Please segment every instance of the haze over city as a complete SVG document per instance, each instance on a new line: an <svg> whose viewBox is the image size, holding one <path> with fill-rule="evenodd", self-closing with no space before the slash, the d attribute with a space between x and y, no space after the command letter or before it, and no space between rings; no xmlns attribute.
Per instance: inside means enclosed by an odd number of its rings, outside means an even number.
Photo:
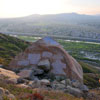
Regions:
<svg viewBox="0 0 100 100"><path fill-rule="evenodd" d="M85 1L81 0L0 0L0 18L16 17L27 16L27 15L36 14L51 14L66 13L71 13L73 12L81 14L87 14L89 15L100 14L100 0L83 0Z"/></svg>

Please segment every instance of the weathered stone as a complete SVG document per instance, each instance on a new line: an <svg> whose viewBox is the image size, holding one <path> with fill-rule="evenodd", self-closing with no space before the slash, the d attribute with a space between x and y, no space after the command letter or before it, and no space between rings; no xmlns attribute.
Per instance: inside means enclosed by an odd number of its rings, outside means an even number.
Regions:
<svg viewBox="0 0 100 100"><path fill-rule="evenodd" d="M23 70L21 70L20 73L17 74L22 78L26 78L31 79L32 75L32 72L34 71L25 69Z"/></svg>
<svg viewBox="0 0 100 100"><path fill-rule="evenodd" d="M46 37L42 39L44 41L38 41L41 43L42 42L46 44L47 45L60 46L60 44L52 39L53 38L47 37Z"/></svg>
<svg viewBox="0 0 100 100"><path fill-rule="evenodd" d="M66 85L67 85L71 86L72 84L71 85L71 80L70 79L66 79Z"/></svg>
<svg viewBox="0 0 100 100"><path fill-rule="evenodd" d="M45 86L50 85L50 81L46 79L42 79L41 81L41 85L47 85Z"/></svg>
<svg viewBox="0 0 100 100"><path fill-rule="evenodd" d="M72 86L76 88L79 88L82 84L81 85L79 81L75 81L73 82L72 80Z"/></svg>
<svg viewBox="0 0 100 100"><path fill-rule="evenodd" d="M21 66L28 66L29 65L29 61L27 60L21 60L23 61L18 61L18 65Z"/></svg>
<svg viewBox="0 0 100 100"><path fill-rule="evenodd" d="M22 53L21 53L12 60L9 66L9 68L14 69L12 70L17 69L19 69L24 68L27 64L27 68L32 65L36 65L37 66L39 62L40 61L44 59L48 59L50 61L51 69L49 65L49 67L44 67L47 68L49 71L49 73L53 73L56 77L56 75L65 76L70 79L73 80L78 80L82 85L83 83L83 72L82 68L78 62L64 50L62 46L58 43L52 39L48 37L44 37L46 38L41 39L34 43L29 47ZM46 64L41 64L44 65Z"/></svg>
<svg viewBox="0 0 100 100"><path fill-rule="evenodd" d="M44 70L45 71L49 71L50 69L50 63L48 59L43 59L45 60L41 60L38 64L38 66L39 68Z"/></svg>
<svg viewBox="0 0 100 100"><path fill-rule="evenodd" d="M34 77L34 81L38 81L39 80L38 77Z"/></svg>
<svg viewBox="0 0 100 100"><path fill-rule="evenodd" d="M4 93L5 93L4 89L0 87L0 100L3 100Z"/></svg>
<svg viewBox="0 0 100 100"><path fill-rule="evenodd" d="M52 67L53 67L52 73L58 74L61 75L66 75L66 74L63 69L66 68L66 64L62 63L61 60L56 60L56 61L52 63Z"/></svg>
<svg viewBox="0 0 100 100"><path fill-rule="evenodd" d="M85 85L81 85L80 88L83 92L88 92L89 90L89 88Z"/></svg>
<svg viewBox="0 0 100 100"><path fill-rule="evenodd" d="M59 60L62 60L64 57L60 54L55 54L57 55L53 55L53 59L57 60L55 59Z"/></svg>
<svg viewBox="0 0 100 100"><path fill-rule="evenodd" d="M48 58L52 57L53 54L50 52L44 51L42 54L43 59L44 58Z"/></svg>
<svg viewBox="0 0 100 100"><path fill-rule="evenodd" d="M67 92L73 95L78 97L82 97L83 95L83 93L80 89L71 87L72 86L67 86L67 88L66 92Z"/></svg>
<svg viewBox="0 0 100 100"><path fill-rule="evenodd" d="M29 88L29 86L25 84L18 84L17 87L24 88Z"/></svg>
<svg viewBox="0 0 100 100"><path fill-rule="evenodd" d="M19 78L19 77L18 74L17 76L15 72L1 68L0 69L0 76L3 76L7 78Z"/></svg>
<svg viewBox="0 0 100 100"><path fill-rule="evenodd" d="M30 62L30 64L37 64L39 62L40 58L40 54L28 54L28 59Z"/></svg>
<svg viewBox="0 0 100 100"><path fill-rule="evenodd" d="M63 84L57 84L56 87L56 89L61 90L65 89L65 85Z"/></svg>
<svg viewBox="0 0 100 100"><path fill-rule="evenodd" d="M54 81L54 83L53 81L51 85L52 87L52 88L57 90L61 90L65 89L66 86L65 85L60 83L56 81Z"/></svg>
<svg viewBox="0 0 100 100"><path fill-rule="evenodd" d="M17 79L15 78L9 78L8 81L10 81L12 83L17 84Z"/></svg>
<svg viewBox="0 0 100 100"><path fill-rule="evenodd" d="M28 85L33 88L41 88L41 85L40 80L36 80L38 81L30 81Z"/></svg>
<svg viewBox="0 0 100 100"><path fill-rule="evenodd" d="M42 88L46 87L50 85L50 81L46 79L42 79L42 80L31 81L29 82L29 86L33 88Z"/></svg>

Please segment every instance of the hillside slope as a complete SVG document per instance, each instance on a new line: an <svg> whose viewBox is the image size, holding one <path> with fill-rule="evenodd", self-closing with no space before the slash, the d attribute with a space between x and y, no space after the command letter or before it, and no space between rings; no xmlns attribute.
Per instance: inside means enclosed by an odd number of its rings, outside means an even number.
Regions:
<svg viewBox="0 0 100 100"><path fill-rule="evenodd" d="M25 49L29 44L29 43L22 40L18 39L17 38L6 35L0 33L0 64L7 65L8 65L9 61L17 54Z"/></svg>
<svg viewBox="0 0 100 100"><path fill-rule="evenodd" d="M2 64L6 66L8 65L12 58L13 58L20 52L25 50L25 48L26 48L31 44L28 42L26 42L17 38L6 35L0 33L0 64ZM99 87L100 85L98 82L99 76L100 78L99 70L96 69L92 67L92 66L81 61L82 62L79 62L81 65L83 69L84 75L84 83L91 88ZM64 47L67 47L68 44L66 42L66 45L64 45L61 43Z"/></svg>

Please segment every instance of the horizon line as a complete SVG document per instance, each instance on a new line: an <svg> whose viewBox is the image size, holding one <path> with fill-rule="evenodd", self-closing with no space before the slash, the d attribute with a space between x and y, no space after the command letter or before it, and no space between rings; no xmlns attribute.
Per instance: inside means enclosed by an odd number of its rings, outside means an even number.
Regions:
<svg viewBox="0 0 100 100"><path fill-rule="evenodd" d="M48 14L50 13L46 14L40 14L36 13L28 15L21 16L15 17L0 17L0 19L5 19L18 18L29 17L27 16L38 15L42 16L45 15L53 15L66 14L73 14L84 15L88 15L93 16L100 15L99 13L95 14L87 14L83 13L71 12L66 12L64 13L54 13Z"/></svg>

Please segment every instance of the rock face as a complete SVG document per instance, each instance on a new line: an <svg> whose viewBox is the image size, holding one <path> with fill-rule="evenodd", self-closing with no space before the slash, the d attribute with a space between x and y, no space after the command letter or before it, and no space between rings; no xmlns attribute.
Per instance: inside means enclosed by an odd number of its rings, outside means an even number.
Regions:
<svg viewBox="0 0 100 100"><path fill-rule="evenodd" d="M50 69L50 63L48 59L47 59L40 61L38 64L38 68L43 69L45 71L49 71Z"/></svg>
<svg viewBox="0 0 100 100"><path fill-rule="evenodd" d="M71 79L72 80L76 80L80 82L81 83L83 83L83 71L81 67L77 61L65 51L61 45L49 37L44 37L46 38L41 39L34 43L23 52L16 56L15 59L12 60L9 66L10 69L15 70L19 70L24 68L28 68L29 66L29 68L36 66L41 69L45 71L46 71L47 69L48 73L52 73L57 76L57 75L60 76L64 76Z"/></svg>
<svg viewBox="0 0 100 100"><path fill-rule="evenodd" d="M27 70L23 70L17 74L22 78L30 78L32 74L32 70L29 70L25 69Z"/></svg>

